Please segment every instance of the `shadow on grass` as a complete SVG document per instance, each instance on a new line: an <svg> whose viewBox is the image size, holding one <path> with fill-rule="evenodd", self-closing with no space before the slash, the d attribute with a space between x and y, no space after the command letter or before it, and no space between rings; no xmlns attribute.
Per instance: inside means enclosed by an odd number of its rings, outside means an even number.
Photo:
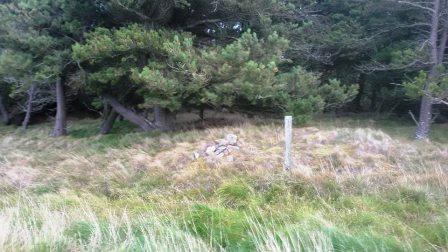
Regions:
<svg viewBox="0 0 448 252"><path fill-rule="evenodd" d="M149 132L144 132L132 124L126 121L120 121L116 122L110 134L102 135L99 132L100 120L84 120L86 121L76 122L69 131L69 137L84 142L84 150L89 151L96 151L103 152L109 149L118 149L131 147L136 145L143 144L148 154L155 154L162 149L172 147L171 143L166 146L160 142L162 138L168 139L170 143L181 142L194 142L199 136L198 130L190 130L186 131L181 129L170 132L163 132L156 130Z"/></svg>
<svg viewBox="0 0 448 252"><path fill-rule="evenodd" d="M99 135L100 127L100 121L90 121L85 123L78 123L72 128L74 129L69 130L69 136L78 139L94 137ZM134 126L134 125L127 121L116 121L110 135L118 134L122 134L138 132L138 128Z"/></svg>
<svg viewBox="0 0 448 252"><path fill-rule="evenodd" d="M317 126L321 128L371 128L381 130L388 134L392 137L404 140L414 140L414 138L416 127L415 123L409 118L367 114L358 114L354 115L337 117L337 116L326 115L316 118L311 122L306 125L311 126ZM448 129L448 124L435 123L431 127L430 140L440 143L448 143L448 134L446 133Z"/></svg>
<svg viewBox="0 0 448 252"><path fill-rule="evenodd" d="M297 125L297 127L309 126L323 129L344 128L369 128L381 130L388 134L392 137L404 140L413 140L416 127L412 120L405 118L399 118L374 115L355 115L338 117L329 115L325 115L316 118L305 125ZM204 120L193 120L186 122L180 122L175 126L175 130L166 134L175 135L182 134L188 131L201 130L213 128L217 128L229 126L236 126L249 121L255 125L270 123L282 125L282 120L275 120L268 118L249 119L242 117L227 118L226 116L220 115L217 117L211 117ZM87 120L81 123L77 121L69 131L69 136L76 139L83 139L97 137L99 136L100 120ZM127 134L141 133L138 127L126 121L117 121L114 126L110 134L100 137L105 141L112 139L119 138ZM448 143L448 134L446 134L448 128L448 124L433 124L431 129L430 138L432 141L440 143ZM157 136L162 133L155 131L150 133L145 133L145 136Z"/></svg>

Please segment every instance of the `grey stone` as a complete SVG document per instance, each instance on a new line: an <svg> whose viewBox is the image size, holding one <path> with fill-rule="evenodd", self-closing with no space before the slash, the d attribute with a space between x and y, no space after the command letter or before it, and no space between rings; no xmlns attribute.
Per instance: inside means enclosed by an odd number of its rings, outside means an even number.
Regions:
<svg viewBox="0 0 448 252"><path fill-rule="evenodd" d="M228 134L225 139L229 145L236 145L238 140L238 137L236 135L232 134Z"/></svg>
<svg viewBox="0 0 448 252"><path fill-rule="evenodd" d="M220 146L216 148L215 153L216 154L220 154L226 151L227 149L227 147L225 146Z"/></svg>
<svg viewBox="0 0 448 252"><path fill-rule="evenodd" d="M225 139L219 139L214 142L216 142L218 146L222 146L227 145L230 143Z"/></svg>
<svg viewBox="0 0 448 252"><path fill-rule="evenodd" d="M210 146L208 147L207 147L206 151L205 151L207 155L211 156L212 154L213 156L216 149L216 147L214 146Z"/></svg>
<svg viewBox="0 0 448 252"><path fill-rule="evenodd" d="M227 150L228 148L229 152L238 151L240 150L240 147L231 145L229 145L228 147L227 145Z"/></svg>

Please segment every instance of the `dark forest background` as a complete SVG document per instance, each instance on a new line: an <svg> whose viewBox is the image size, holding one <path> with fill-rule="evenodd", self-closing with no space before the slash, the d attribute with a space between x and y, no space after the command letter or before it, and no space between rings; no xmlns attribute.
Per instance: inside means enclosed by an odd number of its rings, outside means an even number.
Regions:
<svg viewBox="0 0 448 252"><path fill-rule="evenodd" d="M205 109L237 111L244 113L263 113L267 115L294 114L297 123L305 123L315 114L330 112L342 114L359 113L382 114L414 120L417 126L416 138L427 138L432 122L447 122L448 80L446 66L448 26L448 0L406 1L380 0L314 0L167 0L2 0L0 4L0 110L3 123L21 125L25 130L29 124L45 120L54 120L53 137L67 134L67 116L100 116L104 119L99 127L101 133L108 134L117 118L123 118L138 126L144 131L173 129L177 112L196 111L202 119Z"/></svg>

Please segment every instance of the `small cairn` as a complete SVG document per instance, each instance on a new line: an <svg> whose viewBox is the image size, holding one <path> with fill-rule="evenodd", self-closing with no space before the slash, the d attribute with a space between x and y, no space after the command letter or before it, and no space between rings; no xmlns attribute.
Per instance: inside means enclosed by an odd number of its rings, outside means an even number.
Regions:
<svg viewBox="0 0 448 252"><path fill-rule="evenodd" d="M204 158L208 162L214 162L222 160L226 157L226 161L233 162L234 160L233 156L229 155L233 152L241 150L238 144L238 137L233 134L229 134L223 139L215 140L215 143L208 145L204 149L194 152L194 159Z"/></svg>

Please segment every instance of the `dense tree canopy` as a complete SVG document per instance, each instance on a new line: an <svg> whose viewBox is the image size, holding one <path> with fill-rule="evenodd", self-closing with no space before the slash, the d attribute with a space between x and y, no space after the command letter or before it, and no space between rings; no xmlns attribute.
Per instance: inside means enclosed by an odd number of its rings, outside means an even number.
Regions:
<svg viewBox="0 0 448 252"><path fill-rule="evenodd" d="M226 109L244 112L254 111L279 114L292 112L299 123L306 122L314 114L332 110L352 112L385 112L408 116L407 111L420 112L417 138L426 138L434 114L443 112L447 103L446 56L448 17L446 0L404 1L323 0L319 1L297 0L280 1L264 0L243 1L231 0L208 1L204 0L109 0L56 1L10 0L0 2L0 112L4 123L23 121L25 129L34 113L53 115L56 107L54 136L66 135L66 110L86 113L94 108L101 109L104 120L101 132L108 133L119 115L147 131L156 129L167 130L172 128L176 113L187 110ZM419 111L417 104L423 96L422 106Z"/></svg>

